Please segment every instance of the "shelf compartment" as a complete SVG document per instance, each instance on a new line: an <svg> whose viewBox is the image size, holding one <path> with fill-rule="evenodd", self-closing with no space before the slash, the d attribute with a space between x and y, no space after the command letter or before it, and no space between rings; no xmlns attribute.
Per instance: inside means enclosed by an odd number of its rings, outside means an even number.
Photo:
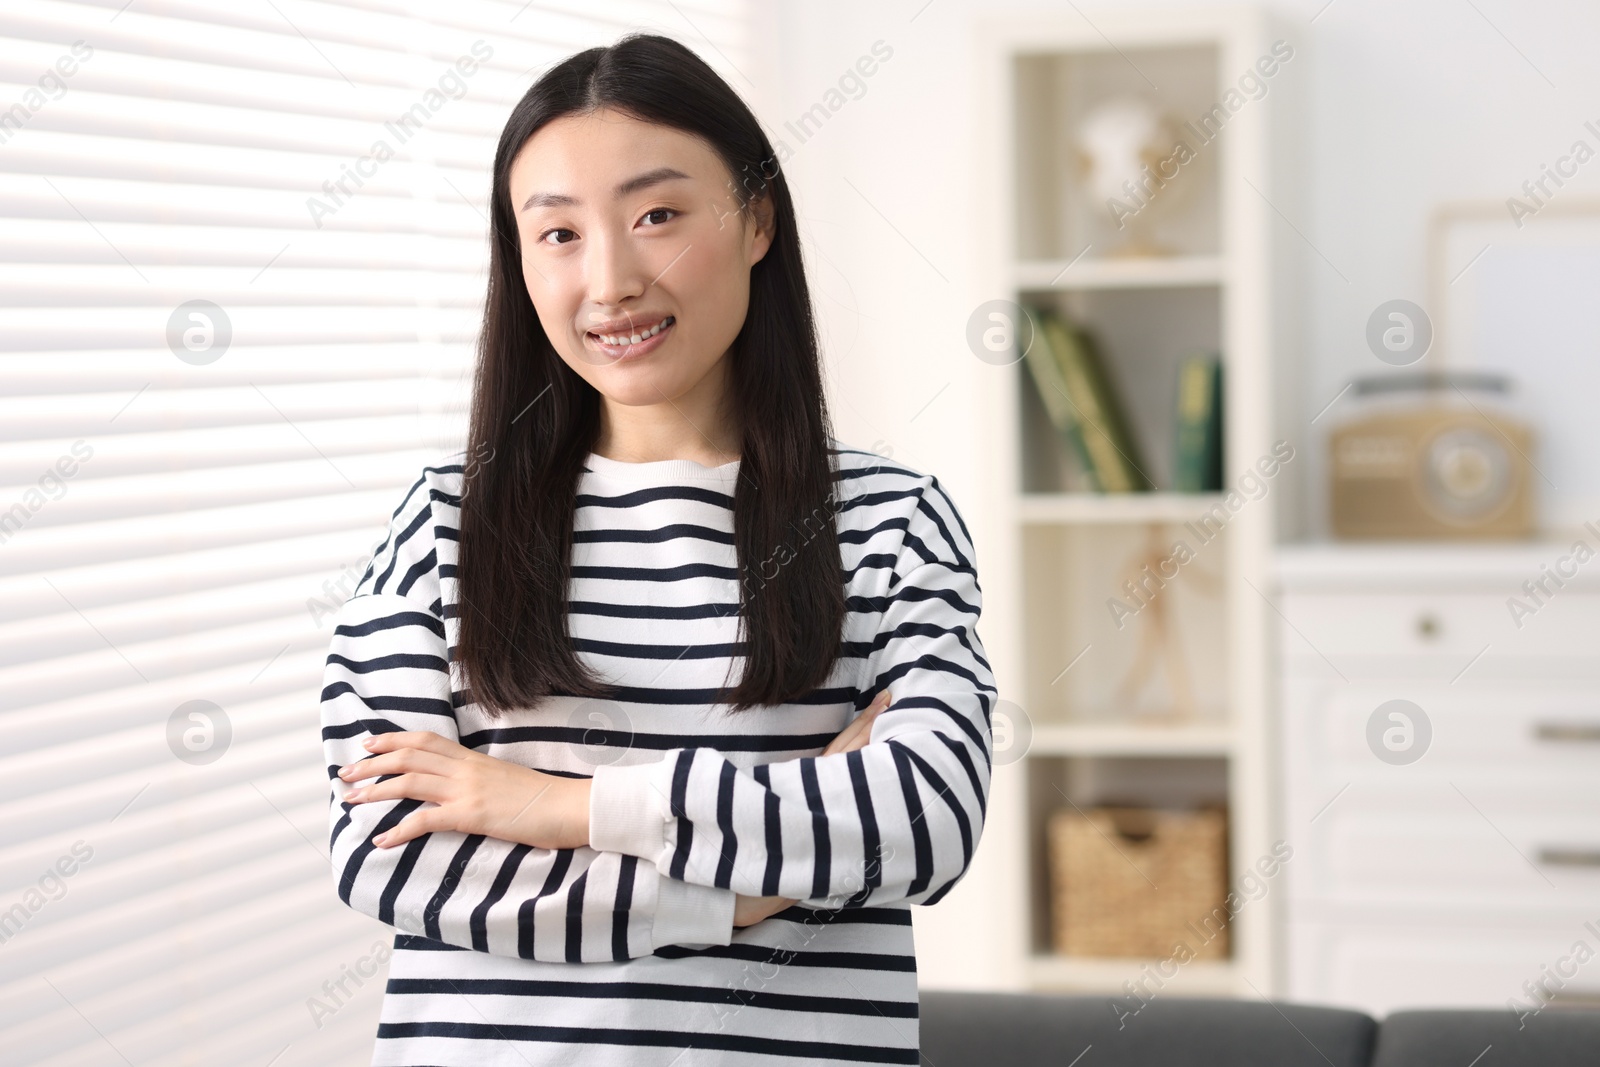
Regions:
<svg viewBox="0 0 1600 1067"><path fill-rule="evenodd" d="M1113 711L1129 726L1140 717L1186 713L1190 723L1217 724L1227 720L1232 697L1227 674L1228 599L1226 589L1230 527L1205 526L1206 542L1188 524L1155 522L1025 523L1021 526L1025 586L1021 594L1025 664L1022 705L1034 724L1104 722ZM1177 554L1179 545L1187 547L1187 563Z"/></svg>
<svg viewBox="0 0 1600 1067"><path fill-rule="evenodd" d="M1222 344L1222 289L1211 284L1196 287L1020 291L1017 299L1031 307L1056 312L1085 330L1092 338L1111 389L1117 395L1138 453L1137 463L1159 491L1171 491L1180 364L1195 352L1220 352L1226 364L1228 356ZM1012 365L1017 378L1022 455L1020 490L1025 493L1079 492L1093 487L1076 454L1053 424L1025 360ZM1229 405L1225 398L1223 421L1227 425ZM1224 390L1230 390L1228 372L1224 370ZM1224 471L1229 470L1229 457L1224 456Z"/></svg>
<svg viewBox="0 0 1600 1067"><path fill-rule="evenodd" d="M1227 805L1232 761L1225 755L1064 755L1052 756L1032 751L1025 763L1028 795L1027 806L1029 854L1030 950L1036 958L1077 962L1077 958L1053 952L1051 895L1047 825L1053 812L1075 806L1085 812L1102 805L1146 807L1187 810ZM1108 960L1133 975L1144 961L1137 958ZM1195 961L1181 968L1201 967L1203 961Z"/></svg>
<svg viewBox="0 0 1600 1067"><path fill-rule="evenodd" d="M1210 131L1192 124L1201 115L1197 102L1214 100L1219 88L1220 50L1210 41L1172 47L1068 50L1015 55L1011 63L1014 133L1015 244L1022 258L1068 260L1088 244L1099 254L1126 246L1134 233L1177 254L1216 255L1221 251L1222 147ZM1114 213L1103 188L1097 190L1088 183L1080 141L1081 126L1095 108L1118 97L1137 97L1153 105L1173 122L1172 139L1157 150L1166 161L1181 142L1193 153L1187 162L1153 164L1167 188L1155 189L1153 181L1140 196L1118 191L1119 211ZM1140 178L1137 167L1116 177ZM1120 214L1134 208L1131 218Z"/></svg>

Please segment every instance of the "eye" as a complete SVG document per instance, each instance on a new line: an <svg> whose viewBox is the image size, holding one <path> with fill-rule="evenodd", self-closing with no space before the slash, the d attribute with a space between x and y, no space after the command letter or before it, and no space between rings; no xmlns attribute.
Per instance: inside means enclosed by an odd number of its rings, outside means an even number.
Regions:
<svg viewBox="0 0 1600 1067"><path fill-rule="evenodd" d="M661 207L647 212L641 217L641 221L650 219L653 216L664 215L675 216L680 213L674 209ZM657 222L651 223L649 225L660 225L668 220L664 218Z"/></svg>
<svg viewBox="0 0 1600 1067"><path fill-rule="evenodd" d="M538 240L542 243L548 242L548 238L553 234L570 234L573 238L577 237L575 231L559 227L546 230L539 234ZM558 244L571 242L565 240L559 240L551 243Z"/></svg>

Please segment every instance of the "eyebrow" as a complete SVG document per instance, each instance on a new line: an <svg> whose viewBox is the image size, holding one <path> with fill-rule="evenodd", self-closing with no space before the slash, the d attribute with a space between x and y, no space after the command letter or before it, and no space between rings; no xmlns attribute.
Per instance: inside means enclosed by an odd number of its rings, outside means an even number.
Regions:
<svg viewBox="0 0 1600 1067"><path fill-rule="evenodd" d="M614 188L614 198L620 198L638 190L668 181L689 178L690 176L670 166L662 166L621 182ZM580 201L571 195L559 193L534 193L522 204L522 211L533 207L570 206L577 205Z"/></svg>

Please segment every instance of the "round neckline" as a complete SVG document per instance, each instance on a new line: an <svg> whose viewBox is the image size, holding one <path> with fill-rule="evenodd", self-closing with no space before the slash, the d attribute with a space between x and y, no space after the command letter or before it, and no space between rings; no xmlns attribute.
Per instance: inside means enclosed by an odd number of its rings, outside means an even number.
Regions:
<svg viewBox="0 0 1600 1067"><path fill-rule="evenodd" d="M741 460L737 459L715 467L707 467L688 459L675 459L637 462L615 460L591 451L587 455L585 463L590 472L605 477L629 481L659 483L667 481L689 480L722 483L731 483L736 477Z"/></svg>

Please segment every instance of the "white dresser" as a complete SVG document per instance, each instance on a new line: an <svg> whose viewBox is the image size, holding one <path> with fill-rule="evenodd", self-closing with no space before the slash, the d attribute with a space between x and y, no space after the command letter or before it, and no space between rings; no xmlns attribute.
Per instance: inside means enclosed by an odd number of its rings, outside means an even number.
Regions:
<svg viewBox="0 0 1600 1067"><path fill-rule="evenodd" d="M1277 893L1283 992L1294 1000L1349 1006L1379 1014L1413 1005L1539 1008L1548 990L1561 1004L1600 1003L1600 535L1583 535L1595 558L1580 562L1572 541L1512 546L1295 546L1282 549L1277 564L1279 813L1277 833L1295 848ZM1530 596L1523 583L1543 582Z"/></svg>

